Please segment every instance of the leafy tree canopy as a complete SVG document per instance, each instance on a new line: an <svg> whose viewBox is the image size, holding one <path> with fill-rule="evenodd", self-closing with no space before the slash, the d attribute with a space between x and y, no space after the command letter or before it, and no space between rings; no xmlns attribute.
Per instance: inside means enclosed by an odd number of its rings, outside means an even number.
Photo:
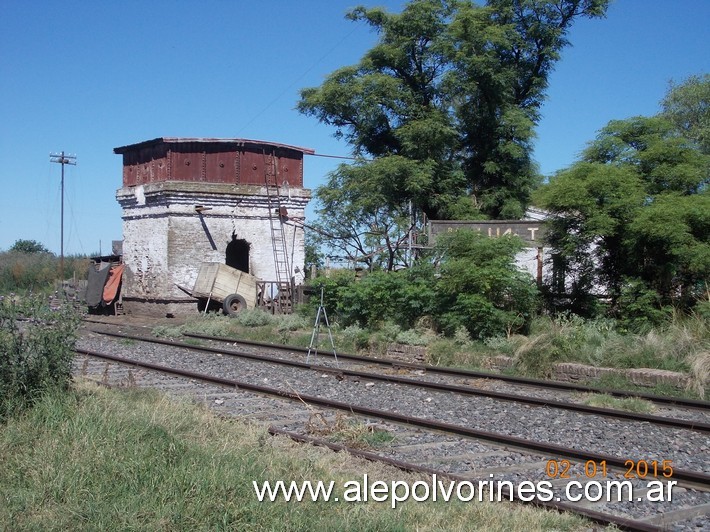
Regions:
<svg viewBox="0 0 710 532"><path fill-rule="evenodd" d="M611 121L589 145L579 161L553 178L549 184L537 191L539 203L553 214L549 237L560 264L570 272L567 289L578 294L590 293L595 285L605 287L617 313L624 314L619 304L635 305L634 298L641 297L659 306L672 304L687 309L706 292L710 271L710 157L703 148L696 128L690 130L695 138L687 138L688 121L678 122L666 111L657 116ZM697 78L691 78L690 82L671 89L664 102L679 101L690 84L697 84ZM708 107L706 101L694 107L705 110L704 115L693 118L694 123L708 122ZM651 290L653 297L642 290ZM638 296L629 297L629 290Z"/></svg>
<svg viewBox="0 0 710 532"><path fill-rule="evenodd" d="M701 150L705 155L710 154L710 94L710 74L692 76L679 85L671 84L671 88L662 102L664 116L668 118L685 137L698 143Z"/></svg>
<svg viewBox="0 0 710 532"><path fill-rule="evenodd" d="M373 185L385 208L403 207L408 202L431 218L444 219L484 214L495 218L521 218L538 175L531 159L531 144L549 74L567 41L565 35L575 18L604 16L609 0L490 0L483 8L468 0L411 0L398 15L378 8L355 7L347 17L369 24L380 36L379 42L356 65L344 67L331 74L320 87L302 89L298 110L336 128L335 136L347 139L355 154L363 158L356 173L340 168L335 182L370 174L369 178L347 185L361 190L360 195L371 195Z"/></svg>
<svg viewBox="0 0 710 532"><path fill-rule="evenodd" d="M48 249L42 244L34 240L17 239L9 251L14 251L28 253L49 253Z"/></svg>
<svg viewBox="0 0 710 532"><path fill-rule="evenodd" d="M399 171L398 166L413 165L407 161L388 158L366 167L361 164L343 165L329 177L328 185L317 189L316 196L320 205L318 211L319 217L312 227L315 231L312 237L314 242L327 245L330 254L348 262L364 264L368 270L379 269L392 270L398 266L410 265L402 252L407 242L410 223L406 206L388 204L385 198L390 181L381 178L383 173ZM368 186L368 193L364 193L361 186L365 182Z"/></svg>

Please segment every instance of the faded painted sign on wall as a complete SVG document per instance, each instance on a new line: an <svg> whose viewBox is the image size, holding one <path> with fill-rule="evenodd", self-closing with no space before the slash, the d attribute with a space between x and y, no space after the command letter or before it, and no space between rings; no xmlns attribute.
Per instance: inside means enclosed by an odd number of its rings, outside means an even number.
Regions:
<svg viewBox="0 0 710 532"><path fill-rule="evenodd" d="M430 233L429 243L433 244L438 234L463 229L475 230L489 237L498 237L506 235L517 235L529 246L542 247L545 230L544 223L536 220L507 220L485 221L464 221L430 220Z"/></svg>

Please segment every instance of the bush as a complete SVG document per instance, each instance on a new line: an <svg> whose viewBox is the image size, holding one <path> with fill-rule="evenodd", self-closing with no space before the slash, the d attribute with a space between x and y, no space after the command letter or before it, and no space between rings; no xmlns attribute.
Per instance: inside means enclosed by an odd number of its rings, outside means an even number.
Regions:
<svg viewBox="0 0 710 532"><path fill-rule="evenodd" d="M258 327L268 325L274 322L274 316L260 309L245 309L234 316L234 320L241 325L248 327Z"/></svg>
<svg viewBox="0 0 710 532"><path fill-rule="evenodd" d="M697 318L705 320L710 322L710 300L705 300L696 304L696 305L693 309L693 313Z"/></svg>
<svg viewBox="0 0 710 532"><path fill-rule="evenodd" d="M352 272L342 272L331 277L317 278L312 284L317 294L310 303L309 309L317 307L321 287L325 288L324 303L330 315L334 312L342 326L356 325L377 330L389 323L406 330L416 328L419 321L427 317L435 329L450 336L464 328L472 338L479 339L516 332L526 332L539 306L538 290L531 277L517 268L514 258L523 245L518 238L487 238L471 231L460 231L441 236L431 260L422 257L413 267L404 270L371 272L358 281Z"/></svg>
<svg viewBox="0 0 710 532"><path fill-rule="evenodd" d="M66 389L71 381L71 365L76 330L79 319L78 314L67 305L58 311L51 311L40 298L30 298L19 301L5 298L0 301L0 390L0 420L4 420L9 416L35 403L44 392L53 389ZM21 317L29 320L20 322Z"/></svg>
<svg viewBox="0 0 710 532"><path fill-rule="evenodd" d="M343 290L351 285L355 282L355 276L353 271L349 270L336 270L331 272L329 276L320 276L312 280L309 284L312 290L312 294L307 303L298 306L297 310L300 315L314 320L318 308L320 304L321 289L323 289L323 305L326 309L330 322L337 321L340 317L338 312L340 299Z"/></svg>
<svg viewBox="0 0 710 532"><path fill-rule="evenodd" d="M348 344L353 346L354 349L359 350L365 349L369 347L370 335L368 331L361 328L357 325L352 325L345 328L342 332L342 337Z"/></svg>
<svg viewBox="0 0 710 532"><path fill-rule="evenodd" d="M274 316L274 320L277 324L276 327L278 332L293 331L302 329L306 329L313 326L313 323L309 323L305 316L302 316L298 314L289 314L283 315Z"/></svg>
<svg viewBox="0 0 710 532"><path fill-rule="evenodd" d="M514 332L526 332L532 319L539 307L538 291L531 277L518 269L515 263L515 255L523 246L518 238L503 237L499 238L487 238L471 231L459 231L442 236L437 244L443 255L441 274L435 286L440 326L447 335L452 335L463 326L473 338L482 339L503 334L509 335Z"/></svg>
<svg viewBox="0 0 710 532"><path fill-rule="evenodd" d="M402 344L417 346L425 346L429 344L433 337L425 332L421 332L413 329L405 330L396 335L396 342Z"/></svg>
<svg viewBox="0 0 710 532"><path fill-rule="evenodd" d="M618 316L620 325L630 331L637 332L644 332L667 321L671 314L670 308L660 306L661 298L658 292L646 286L644 282L638 279L629 279L622 288L618 301Z"/></svg>

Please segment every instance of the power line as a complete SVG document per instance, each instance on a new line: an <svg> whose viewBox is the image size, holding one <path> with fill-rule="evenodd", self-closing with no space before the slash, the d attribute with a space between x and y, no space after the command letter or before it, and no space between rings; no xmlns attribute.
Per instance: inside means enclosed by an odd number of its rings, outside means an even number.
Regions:
<svg viewBox="0 0 710 532"><path fill-rule="evenodd" d="M239 129L240 132L244 130L255 121L283 96L289 91L302 79L307 75L329 55L352 35L360 27L354 26L352 30L349 32L326 52L301 74L297 77L289 84L270 102L258 112Z"/></svg>
<svg viewBox="0 0 710 532"><path fill-rule="evenodd" d="M76 155L66 155L64 151L59 154L50 154L50 162L61 164L61 200L60 243L60 280L64 281L64 165L76 165Z"/></svg>
<svg viewBox="0 0 710 532"><path fill-rule="evenodd" d="M306 155L317 157L330 158L350 160L357 161L370 161L370 159L366 159L361 157L341 156L337 155L332 155L313 153L306 153Z"/></svg>

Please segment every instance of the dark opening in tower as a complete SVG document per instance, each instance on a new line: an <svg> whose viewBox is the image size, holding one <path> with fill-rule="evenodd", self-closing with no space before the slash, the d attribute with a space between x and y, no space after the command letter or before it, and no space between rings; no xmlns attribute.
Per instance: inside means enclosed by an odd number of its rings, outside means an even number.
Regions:
<svg viewBox="0 0 710 532"><path fill-rule="evenodd" d="M229 266L249 274L249 263L250 243L246 240L237 238L237 234L233 232L231 241L227 244L225 256L225 264Z"/></svg>

